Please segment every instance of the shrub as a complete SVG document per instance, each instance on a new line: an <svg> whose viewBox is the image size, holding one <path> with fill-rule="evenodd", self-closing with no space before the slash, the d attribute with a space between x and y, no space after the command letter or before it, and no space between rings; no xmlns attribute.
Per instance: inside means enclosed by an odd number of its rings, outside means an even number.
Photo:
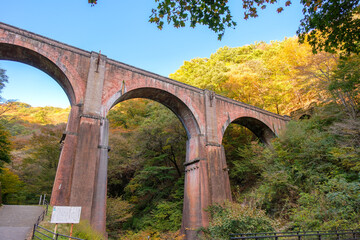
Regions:
<svg viewBox="0 0 360 240"><path fill-rule="evenodd" d="M266 216L265 211L256 208L251 206L242 204L236 203L225 202L224 204L217 204L210 206L207 210L210 214L210 222L208 227L201 229L204 233L203 239L229 239L229 234L234 233L266 232L274 231L277 224L275 221Z"/></svg>
<svg viewBox="0 0 360 240"><path fill-rule="evenodd" d="M338 178L331 179L325 183L318 186L312 193L301 193L298 203L299 203L299 208L293 209L293 213L291 217L292 222L292 229L301 230L327 230L350 229L356 229L360 227L360 181L349 182L341 177L336 177Z"/></svg>
<svg viewBox="0 0 360 240"><path fill-rule="evenodd" d="M104 240L105 238L102 234L94 230L87 221L82 221L78 224L74 225L73 234L73 236L78 238L90 240Z"/></svg>
<svg viewBox="0 0 360 240"><path fill-rule="evenodd" d="M143 230L138 232L128 231L118 239L121 240L143 240L147 239L156 240L183 240L184 238L185 237L179 233L181 232L177 231L175 232L171 232L161 233L153 230L147 229Z"/></svg>

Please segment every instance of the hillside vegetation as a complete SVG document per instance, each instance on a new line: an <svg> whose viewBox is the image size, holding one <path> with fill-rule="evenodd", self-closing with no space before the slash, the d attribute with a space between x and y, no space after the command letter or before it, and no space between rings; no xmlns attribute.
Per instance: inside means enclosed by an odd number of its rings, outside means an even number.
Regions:
<svg viewBox="0 0 360 240"><path fill-rule="evenodd" d="M60 147L59 143L62 133L65 129L65 124L70 110L52 107L32 107L28 104L17 102L10 102L1 106L2 113L0 117L0 123L7 131L9 136L11 152L11 161L3 170L0 175L0 179L2 184L2 197L3 203L10 204L31 204L38 203L40 194L47 194L50 196L60 152Z"/></svg>
<svg viewBox="0 0 360 240"><path fill-rule="evenodd" d="M286 129L270 146L265 146L246 128L233 124L226 130L223 142L225 148L234 202L211 206L208 210L211 216L210 226L203 230L207 239L228 239L229 232L248 232L298 230L327 230L360 228L360 122L359 118L360 90L360 56L354 55L339 59L336 54L322 53L313 55L309 45L300 45L294 37L280 42L260 43L235 48L223 47L208 58L199 58L188 61L169 77L194 86L205 88L220 94L279 114L295 116ZM187 136L182 124L172 112L161 104L145 99L135 99L120 103L111 110L108 116L110 123L110 145L108 173L108 192L107 227L110 239L161 239L181 239L180 232L182 215L185 149ZM1 115L3 139L11 139L11 161L4 161L1 176L3 203L36 203L40 194L50 194L60 151L59 144L69 109L45 108L34 108L22 103L16 103ZM306 112L305 119L298 120L302 113ZM5 140L3 146L9 146Z"/></svg>

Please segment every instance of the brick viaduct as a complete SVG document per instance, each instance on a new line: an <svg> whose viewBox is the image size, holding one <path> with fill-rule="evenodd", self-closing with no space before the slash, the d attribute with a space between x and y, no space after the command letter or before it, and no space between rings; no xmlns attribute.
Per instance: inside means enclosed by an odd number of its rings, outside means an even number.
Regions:
<svg viewBox="0 0 360 240"><path fill-rule="evenodd" d="M85 51L9 25L0 22L0 59L21 62L40 69L52 77L64 90L70 101L71 109L65 133L65 139L59 162L51 198L51 205L66 206L82 206L81 218L89 220L94 228L105 233L105 216L107 185L108 122L106 116L110 109L119 102L134 98L146 98L159 102L173 111L183 124L188 136L185 169L185 184L182 231L186 233L186 239L196 239L196 228L208 225L208 217L204 209L210 204L231 198L229 179L222 139L224 132L230 123L238 123L248 128L264 142L275 136L284 128L289 118L272 113L204 90L121 63L94 52Z"/></svg>

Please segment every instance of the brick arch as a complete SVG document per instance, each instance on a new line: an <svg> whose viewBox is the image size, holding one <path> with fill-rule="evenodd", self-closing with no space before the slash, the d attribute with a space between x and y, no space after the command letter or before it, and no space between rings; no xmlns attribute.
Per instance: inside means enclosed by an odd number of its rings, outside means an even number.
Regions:
<svg viewBox="0 0 360 240"><path fill-rule="evenodd" d="M233 120L233 121L226 125L224 129L226 130L230 123L238 124L247 128L257 136L260 140L262 142L266 144L269 144L272 138L276 137L276 135L266 123L256 118L248 116L243 116Z"/></svg>
<svg viewBox="0 0 360 240"><path fill-rule="evenodd" d="M28 48L23 47L18 45L4 43L0 43L0 60L7 60L14 61L26 64L34 67L44 72L54 79L62 88L67 96L71 105L76 104L76 98L75 93L73 87L65 73L60 69L60 67L45 56L39 53Z"/></svg>
<svg viewBox="0 0 360 240"><path fill-rule="evenodd" d="M199 125L195 118L193 114L187 105L176 96L162 89L145 87L143 88L137 88L127 92L123 94L118 93L110 99L111 103L107 106L111 106L107 111L109 110L118 103L127 100L137 98L143 98L152 100L158 102L162 104L171 110L179 119L183 125L187 133L188 138L189 140L192 136L196 136L200 134L200 130Z"/></svg>

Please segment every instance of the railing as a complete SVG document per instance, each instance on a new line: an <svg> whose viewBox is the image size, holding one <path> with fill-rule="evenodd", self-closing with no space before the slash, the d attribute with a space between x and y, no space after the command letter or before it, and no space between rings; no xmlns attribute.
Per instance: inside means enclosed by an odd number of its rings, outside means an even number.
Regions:
<svg viewBox="0 0 360 240"><path fill-rule="evenodd" d="M39 201L39 205L44 205L48 204L46 198L46 194L42 195L40 195Z"/></svg>
<svg viewBox="0 0 360 240"><path fill-rule="evenodd" d="M72 237L58 233L53 232L36 224L34 226L34 231L32 239L47 240L54 240L67 239L71 240L72 239L79 240L83 240L85 239L75 238L77 237Z"/></svg>
<svg viewBox="0 0 360 240"><path fill-rule="evenodd" d="M299 232L276 232L268 233L265 232L261 233L256 233L230 234L230 239L246 239L269 240L290 240L294 239L299 240L308 240L312 239L325 240L349 240L360 239L360 229L355 230L349 230L327 231L313 231L303 232L305 231Z"/></svg>
<svg viewBox="0 0 360 240"><path fill-rule="evenodd" d="M46 199L44 199L43 204L47 206L45 208L44 210L38 218L35 224L36 225L37 225L42 221L43 221L48 212L48 203Z"/></svg>

